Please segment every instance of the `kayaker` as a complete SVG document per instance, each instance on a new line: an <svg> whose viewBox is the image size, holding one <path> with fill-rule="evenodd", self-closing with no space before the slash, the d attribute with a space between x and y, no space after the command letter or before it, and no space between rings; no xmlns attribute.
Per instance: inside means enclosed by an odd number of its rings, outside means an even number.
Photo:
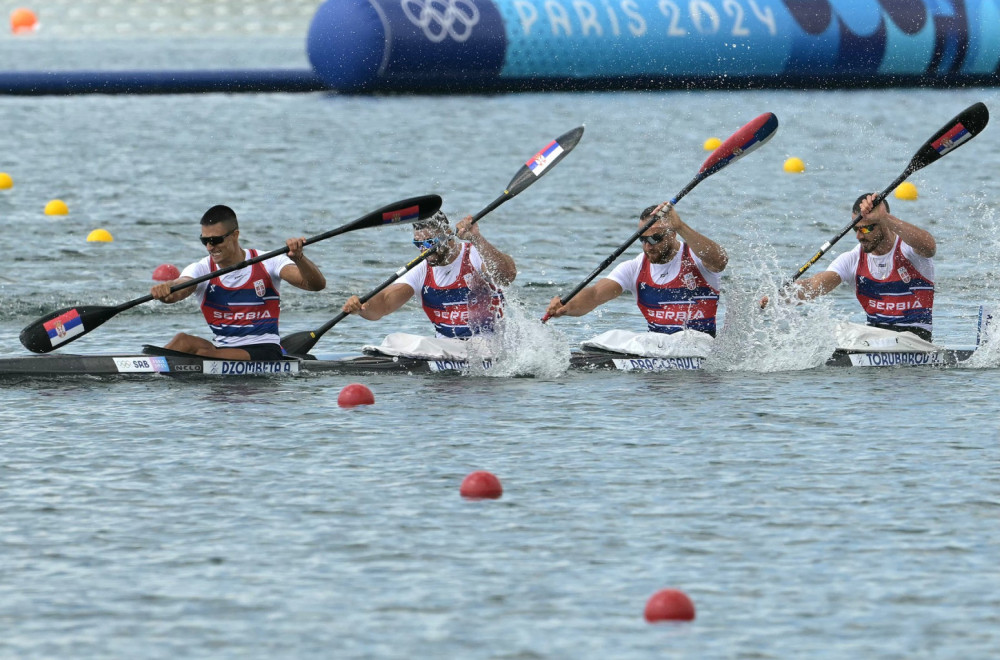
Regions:
<svg viewBox="0 0 1000 660"><path fill-rule="evenodd" d="M886 201L873 209L876 193L867 193L858 197L852 208L852 217L862 214L854 229L858 245L834 259L827 270L797 282L795 295L802 301L829 293L843 282L850 282L865 313L867 326L897 331L908 331L927 341L932 341L932 313L934 294L934 256L936 252L936 241L930 233L891 214ZM768 304L768 297L761 299L761 308Z"/></svg>
<svg viewBox="0 0 1000 660"><path fill-rule="evenodd" d="M171 293L170 288L175 285L239 263L257 256L258 250L244 250L239 243L239 228L236 213L227 205L215 205L201 217L201 240L208 252L208 256L184 268L178 279L153 286L149 294L164 303L175 303L197 293L206 321L214 335L214 341L180 332L164 347L174 350L218 359L267 361L280 359L282 355L278 325L280 309L279 284L283 281L307 291L319 291L325 288L326 280L320 270L303 252L305 238L289 238L286 242L289 252Z"/></svg>
<svg viewBox="0 0 1000 660"><path fill-rule="evenodd" d="M503 300L502 287L509 285L516 277L517 269L513 258L493 246L481 233L471 216L465 216L452 231L447 215L439 211L427 221L413 224L413 245L421 251L437 247L425 260L363 304L358 296L351 296L342 307L343 312L374 321L394 312L414 296L435 328L437 337L466 339L479 333L491 331L502 314Z"/></svg>
<svg viewBox="0 0 1000 660"><path fill-rule="evenodd" d="M650 332L671 334L685 329L703 332L714 337L716 333L716 319L721 283L721 274L729 263L726 251L717 243L696 231L683 221L669 202L645 208L639 216L640 228L654 215L662 213L661 217L640 236L643 252L631 260L620 264L606 277L583 289L564 305L558 296L552 298L545 313L550 317L582 316L627 291L632 293Z"/></svg>

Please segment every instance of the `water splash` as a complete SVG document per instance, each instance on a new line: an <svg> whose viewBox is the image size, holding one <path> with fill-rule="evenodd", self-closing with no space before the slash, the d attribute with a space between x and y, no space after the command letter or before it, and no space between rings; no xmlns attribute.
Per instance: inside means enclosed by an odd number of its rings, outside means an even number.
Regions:
<svg viewBox="0 0 1000 660"><path fill-rule="evenodd" d="M504 316L499 325L498 330L485 344L492 358L492 365L488 370L481 366L481 360L470 359L470 374L480 376L503 377L533 376L538 377L555 378L567 373L570 363L569 345L565 336L555 328L541 323L536 309L528 309L520 300L511 288L504 290L505 298Z"/></svg>
<svg viewBox="0 0 1000 660"><path fill-rule="evenodd" d="M823 365L836 348L835 321L830 312L830 300L819 299L800 305L785 302L781 290L786 277L782 276L774 255L750 251L753 276L737 274L726 283L726 316L713 350L703 366L707 370L769 372L810 369ZM760 301L766 295L771 303L761 311Z"/></svg>
<svg viewBox="0 0 1000 660"><path fill-rule="evenodd" d="M982 266L972 282L982 301L980 309L979 331L977 335L977 349L970 359L962 363L963 368L1000 368L1000 270L997 266L1000 262L1000 227L998 227L998 209L993 201L981 195L969 214L974 220L969 224L969 241L978 247L976 262Z"/></svg>

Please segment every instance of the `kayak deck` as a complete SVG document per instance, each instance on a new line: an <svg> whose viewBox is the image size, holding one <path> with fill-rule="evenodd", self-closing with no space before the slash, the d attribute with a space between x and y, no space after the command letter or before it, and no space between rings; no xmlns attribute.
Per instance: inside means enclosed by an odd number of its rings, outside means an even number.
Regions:
<svg viewBox="0 0 1000 660"><path fill-rule="evenodd" d="M97 355L54 354L8 357L0 357L0 377L121 376L146 375L191 376L256 376L319 373L361 374L366 373L423 373L446 372L456 373L468 370L468 363L460 360L411 358L380 355L353 355L288 357L274 361L241 361L208 359L148 345L141 354ZM836 351L826 362L826 366L847 367L910 367L915 366L946 367L958 365L973 354L973 349L948 349L929 353ZM703 358L694 357L652 358L597 350L571 352L570 368L574 370L666 371L702 369ZM483 361L483 367L490 368L490 361Z"/></svg>

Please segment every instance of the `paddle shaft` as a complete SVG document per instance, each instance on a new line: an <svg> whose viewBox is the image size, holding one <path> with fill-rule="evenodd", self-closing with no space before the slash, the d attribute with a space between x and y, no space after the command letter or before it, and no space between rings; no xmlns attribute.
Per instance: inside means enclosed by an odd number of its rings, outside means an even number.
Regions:
<svg viewBox="0 0 1000 660"><path fill-rule="evenodd" d="M296 333L290 335L282 340L282 346L289 354L300 355L308 353L322 336L350 314L342 311L315 330ZM431 254L436 252L438 246L434 245L426 250L402 267L376 287L358 298L363 305L401 277L427 259ZM510 198L507 190L502 195L485 208L472 217L470 227L491 211Z"/></svg>
<svg viewBox="0 0 1000 660"><path fill-rule="evenodd" d="M342 311L315 331L304 333L313 342L307 347L291 346L301 342L294 333L281 343L290 354L300 354L308 352L319 338L342 320L351 314ZM418 265L438 249L436 245L424 251L389 277L374 289L359 298L362 304L366 303L372 298L392 284L398 279Z"/></svg>
<svg viewBox="0 0 1000 660"><path fill-rule="evenodd" d="M581 291L612 263L626 250L645 232L664 216L660 213L652 216L628 239L605 259L590 275L581 282L568 294L560 299L561 304L565 305ZM703 180L708 177L700 173L679 193L670 201L670 206L674 205ZM543 324L550 318L547 313L542 319Z"/></svg>
<svg viewBox="0 0 1000 660"><path fill-rule="evenodd" d="M855 224L863 217L860 213L856 216L854 216L849 224L830 240L820 247L819 251L802 266L798 270L788 284L795 281L807 270L821 258L829 249L849 232L853 229ZM912 162L903 173L884 190L875 197L872 208L877 208L885 199L896 188L911 174L919 168L913 168Z"/></svg>
<svg viewBox="0 0 1000 660"><path fill-rule="evenodd" d="M173 285L170 289L170 293L185 289L211 279L285 253L289 251L287 244L284 248L278 249L212 272L208 274ZM109 318L141 304L154 300L153 295L148 294L115 306L108 307L104 314ZM344 232L335 230L334 231L312 237L305 241L305 246Z"/></svg>
<svg viewBox="0 0 1000 660"><path fill-rule="evenodd" d="M287 245L283 247L242 261L230 266L216 270L204 275L173 285L170 289L170 293L194 286L206 281L286 253L290 250ZM307 238L302 246L309 245L350 231L354 227L344 226ZM115 307L116 314L154 299L152 295L148 294Z"/></svg>
<svg viewBox="0 0 1000 660"><path fill-rule="evenodd" d="M37 320L23 329L20 335L21 343L30 350L42 353L51 351L57 346L73 341L98 327L117 314L121 312L154 299L151 293L116 306L81 306L59 310ZM305 246L349 231L403 222L413 222L429 218L440 209L442 201L439 195L426 195L401 200L365 215L350 223L304 240ZM288 252L287 246L238 263L203 276L175 284L168 291L172 293L224 274ZM48 334L55 331L55 336Z"/></svg>
<svg viewBox="0 0 1000 660"><path fill-rule="evenodd" d="M901 175L875 199L874 206L878 206L897 187L911 174L945 156L975 137L985 128L989 120L989 112L984 103L977 102L964 110L941 128L918 149ZM796 280L837 242L852 229L862 216L860 214L853 217L851 222L832 239L824 244L816 254L800 268L785 286L790 284Z"/></svg>
<svg viewBox="0 0 1000 660"><path fill-rule="evenodd" d="M697 175L668 203L672 207L703 180L757 149L773 137L778 127L777 117L771 113L764 113L743 126L712 152L702 165ZM662 217L662 210L646 222L624 243L607 258L585 279L566 296L560 298L560 304L565 305L580 292L642 235L646 231ZM551 316L547 313L541 319L544 324Z"/></svg>
<svg viewBox="0 0 1000 660"><path fill-rule="evenodd" d="M565 133L554 140L518 170L501 195L472 217L470 227L476 223L483 217L530 186L573 150L583 135L584 128L580 126ZM282 340L282 345L288 353L300 355L309 352L323 334L349 315L345 312L341 312L316 330L293 333ZM435 246L423 252L387 279L375 289L359 298L363 304L425 260L430 254L436 250Z"/></svg>

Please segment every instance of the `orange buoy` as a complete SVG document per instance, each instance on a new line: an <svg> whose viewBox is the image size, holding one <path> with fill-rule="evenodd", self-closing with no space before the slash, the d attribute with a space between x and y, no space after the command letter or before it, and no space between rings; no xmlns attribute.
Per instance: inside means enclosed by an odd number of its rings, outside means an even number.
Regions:
<svg viewBox="0 0 1000 660"><path fill-rule="evenodd" d="M646 621L651 623L662 621L690 621L695 619L695 608L689 597L682 591L675 589L664 589L655 593L647 602L644 613Z"/></svg>
<svg viewBox="0 0 1000 660"><path fill-rule="evenodd" d="M179 278L180 273L177 267L171 264L162 264L153 271L152 279L156 281L169 281Z"/></svg>
<svg viewBox="0 0 1000 660"><path fill-rule="evenodd" d="M353 383L346 386L342 389L338 396L337 402L340 407L353 407L361 405L371 405L375 402L373 393L369 388L362 384Z"/></svg>
<svg viewBox="0 0 1000 660"><path fill-rule="evenodd" d="M14 34L18 34L30 32L36 29L38 24L37 17L30 9L24 8L17 8L12 11L10 17L11 29Z"/></svg>
<svg viewBox="0 0 1000 660"><path fill-rule="evenodd" d="M503 492L502 486L499 479L494 475L487 471L475 471L466 476L460 487L460 495L465 498L472 499L497 499L501 497Z"/></svg>

